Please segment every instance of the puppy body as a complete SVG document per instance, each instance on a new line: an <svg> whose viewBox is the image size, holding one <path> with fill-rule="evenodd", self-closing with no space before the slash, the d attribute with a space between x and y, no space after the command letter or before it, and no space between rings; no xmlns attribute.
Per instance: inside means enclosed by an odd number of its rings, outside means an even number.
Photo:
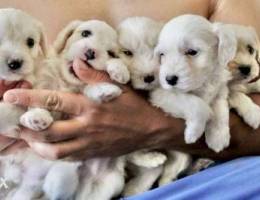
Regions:
<svg viewBox="0 0 260 200"><path fill-rule="evenodd" d="M94 85L87 85L82 83L75 74L73 68L72 63L74 59L79 58L85 62L88 66L98 70L102 70L108 72L111 78L121 83L128 83L129 75L127 68L117 56L118 51L117 36L116 32L107 24L101 21L96 20L84 21L73 21L59 34L54 44L55 54L55 58L50 60L50 63L54 65L57 70L53 69L62 78L61 85L67 86L58 90L67 90L75 92L83 93L91 100L97 103L101 103L112 99L121 94L121 89L116 85L108 83L102 83ZM80 178L73 181L77 186L72 191L70 187L70 194L74 194L74 198L79 199L94 199L101 200L110 199L118 194L122 191L124 184L124 157L120 158L99 158L86 160L80 164ZM53 181L59 177L63 178L59 180L66 180L66 177L63 177L61 171L62 167L59 163L53 166L45 179L44 190L48 198L53 199L68 199L69 195L65 195L67 185L62 182ZM70 174L77 174L78 167L71 165L66 168L66 171L70 171ZM51 80L57 76L49 75ZM53 175L47 176L51 173Z"/></svg>
<svg viewBox="0 0 260 200"><path fill-rule="evenodd" d="M230 138L229 129L229 116L227 100L228 91L227 87L227 83L230 77L226 67L228 61L234 56L236 47L235 41L227 30L220 29L202 17L194 15L184 15L173 19L165 25L159 37L159 42L156 49L160 57L161 63L159 75L162 88L157 90L152 93L152 102L166 112L176 117L182 118L186 120L185 140L188 143L193 143L201 136L206 128L206 141L209 147L218 152L228 146Z"/></svg>
<svg viewBox="0 0 260 200"><path fill-rule="evenodd" d="M134 89L151 91L159 87L158 70L159 63L157 58L154 54L154 48L157 43L159 34L163 24L145 17L133 17L125 20L118 26L119 38L119 42L122 48L122 57L129 68L131 83ZM162 175L163 179L159 184L166 184L176 178L180 171L182 171L187 167L189 163L188 159L189 155L183 154L173 151L167 153L167 156L159 151L146 150L137 151L128 155L127 158L128 163L127 168L129 168L130 172L133 176L126 185L124 189L123 196L129 196L144 192L150 189L157 179ZM163 165L166 161L166 166Z"/></svg>
<svg viewBox="0 0 260 200"><path fill-rule="evenodd" d="M10 82L25 80L31 83L33 87L36 85L36 78L43 60L47 54L46 40L42 29L42 25L35 19L19 10L13 9L0 9L0 21L1 31L0 36L1 40L0 51L0 62L1 66L0 71L0 78L7 83ZM7 180L11 185L18 186L18 189L15 189L3 198L10 199L30 199L40 196L42 192L41 185L43 178L52 163L44 160L27 148L16 153L5 156L1 156L1 176ZM49 114L49 112L42 109L32 109L27 111L23 108L2 102L0 104L1 109L0 130L1 134L5 134L11 136L15 136L19 135L21 119L32 122L39 119L38 123L33 123L32 129L39 126L45 128L52 123L52 118ZM41 119L45 120L45 123L43 127ZM24 116L31 112L34 115ZM39 113L39 118L35 118Z"/></svg>
<svg viewBox="0 0 260 200"><path fill-rule="evenodd" d="M237 41L237 47L236 56L228 63L229 69L232 75L232 79L229 84L230 93L229 96L229 103L230 107L235 109L245 122L253 128L256 129L260 126L260 110L259 106L254 103L246 94L260 92L260 80L252 83L250 82L259 76L259 58L258 54L259 50L259 40L257 34L253 28L240 25L224 24L220 25L233 30Z"/></svg>

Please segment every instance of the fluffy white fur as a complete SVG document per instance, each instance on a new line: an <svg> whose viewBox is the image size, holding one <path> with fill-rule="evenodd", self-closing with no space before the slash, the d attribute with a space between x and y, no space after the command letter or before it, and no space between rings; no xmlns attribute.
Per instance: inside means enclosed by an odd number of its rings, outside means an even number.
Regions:
<svg viewBox="0 0 260 200"><path fill-rule="evenodd" d="M225 24L220 25L229 29L234 32L237 43L237 49L235 57L228 63L229 69L232 74L232 79L229 84L230 91L229 98L229 103L230 107L235 109L245 122L253 128L256 129L260 126L260 110L259 106L254 103L246 94L251 93L260 92L260 81L253 82L259 75L259 54L258 56L259 48L259 40L256 31L251 27L239 25Z"/></svg>
<svg viewBox="0 0 260 200"><path fill-rule="evenodd" d="M41 23L19 10L13 9L0 9L0 24L1 28L0 35L1 40L0 51L0 78L7 82L11 81L28 80L34 87L36 84L36 78L38 73L41 68L41 63L47 54L47 50L45 37ZM25 149L15 154L11 154L6 156L1 156L1 176L6 178L8 182L15 184L20 187L16 190L12 194L12 199L23 199L34 198L42 194L41 185L44 175L52 163L48 161L45 161L28 149ZM40 109L31 109L28 111L19 107L2 102L1 101L0 132L3 134L18 136L20 129L19 125L21 120L22 124L32 129L39 129L38 125L44 129L52 123L52 118L47 111ZM45 122L41 124L43 119ZM10 196L5 198L10 198Z"/></svg>
<svg viewBox="0 0 260 200"><path fill-rule="evenodd" d="M48 77L53 80L60 76L62 81L63 88L58 89L67 91L82 92L90 99L98 103L111 100L121 94L121 89L117 86L113 84L104 82L94 85L86 85L79 80L74 73L72 63L75 58L79 58L85 62L88 66L98 70L103 70L109 73L111 78L121 83L126 83L129 79L129 73L127 68L117 56L119 49L117 41L117 34L114 29L104 22L96 20L88 21L74 21L67 25L58 35L57 39L54 44L54 49L56 54L56 58L51 59L49 64L53 65L52 69L53 71ZM80 179L75 178L78 168L78 163L71 164L65 168L62 167L61 163L57 163L50 171L47 176L44 185L44 190L49 199L69 199L73 197L80 200L87 199L107 200L117 195L122 191L124 184L124 157L120 158L99 158L87 160L80 164ZM68 179L63 175L68 173L72 175L74 174L71 185L66 185L63 181ZM59 182L55 179L64 180Z"/></svg>
<svg viewBox="0 0 260 200"><path fill-rule="evenodd" d="M152 94L152 102L166 112L175 117L185 119L186 123L185 136L186 143L192 143L202 136L206 128L206 142L210 148L217 152L220 151L229 145L230 136L229 129L229 112L227 100L228 91L227 84L230 75L226 68L227 62L234 57L236 49L236 40L233 39L232 33L225 29L221 29L216 25L211 23L202 17L194 15L183 15L170 20L164 27L161 32L156 50L161 62L159 76L162 89L155 90Z"/></svg>
<svg viewBox="0 0 260 200"><path fill-rule="evenodd" d="M122 57L127 64L130 73L131 83L134 89L151 91L158 87L159 87L158 74L158 69L159 65L158 58L154 54L154 49L157 43L159 34L163 24L145 17L133 17L125 20L118 26L119 42L122 48ZM144 192L150 189L156 180L162 175L163 179L160 183L168 183L177 177L177 175L187 167L189 162L184 166L179 163L183 163L184 157L190 157L185 154L178 154L181 156L175 156L177 152L170 152L168 159L165 154L156 151L148 150L142 150L129 154L127 157L129 162L128 166L133 176L126 185L124 189L123 195L128 196ZM167 160L166 168L163 165Z"/></svg>

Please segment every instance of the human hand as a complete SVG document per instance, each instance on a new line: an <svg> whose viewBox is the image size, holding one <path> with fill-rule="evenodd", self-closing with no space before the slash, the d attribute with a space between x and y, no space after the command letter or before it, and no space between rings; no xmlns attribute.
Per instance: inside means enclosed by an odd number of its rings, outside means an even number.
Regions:
<svg viewBox="0 0 260 200"><path fill-rule="evenodd" d="M142 97L126 86L121 86L123 93L120 97L110 102L101 104L95 104L82 95L62 92L43 90L35 90L17 89L6 92L4 96L5 101L19 105L44 108L70 114L71 118L67 120L62 120L54 122L47 130L41 132L37 132L24 128L21 132L20 137L28 142L31 147L42 156L51 159L56 159L69 156L85 158L97 156L108 156L121 155L141 148L150 147L158 147L162 140L166 140L166 135L158 139L159 130L168 126L170 120L159 110L153 107ZM74 63L74 68L79 78L84 82L89 85L101 82L110 81L106 74L86 67L84 63L77 59Z"/></svg>
<svg viewBox="0 0 260 200"><path fill-rule="evenodd" d="M12 138L9 138L5 136L0 135L0 153L3 154L7 154L15 151L21 148L26 146L26 144L25 142L21 140L17 140ZM12 81L14 82L8 81L0 80L0 98L2 99L4 93L8 90L15 88L31 88L31 84L25 81Z"/></svg>

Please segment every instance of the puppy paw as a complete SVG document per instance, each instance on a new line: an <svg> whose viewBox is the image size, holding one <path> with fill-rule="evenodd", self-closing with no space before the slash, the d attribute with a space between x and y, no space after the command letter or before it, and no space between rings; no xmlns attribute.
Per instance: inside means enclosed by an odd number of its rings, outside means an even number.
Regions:
<svg viewBox="0 0 260 200"><path fill-rule="evenodd" d="M251 109L247 111L249 112L244 113L244 115L242 116L245 122L250 126L255 129L257 129L259 127L260 123L260 107L256 105Z"/></svg>
<svg viewBox="0 0 260 200"><path fill-rule="evenodd" d="M107 71L111 79L123 84L126 84L130 79L130 74L126 66L118 59L114 59L107 63Z"/></svg>
<svg viewBox="0 0 260 200"><path fill-rule="evenodd" d="M54 121L52 116L51 116L50 112L44 109L39 108L35 108L33 109L32 109L23 114L20 118L20 122L23 126L33 130L36 131L41 131L48 128L52 123Z"/></svg>
<svg viewBox="0 0 260 200"><path fill-rule="evenodd" d="M119 87L113 84L107 83L102 83L92 86L86 86L84 90L84 95L86 96L93 101L98 103L107 102L121 95L122 91Z"/></svg>
<svg viewBox="0 0 260 200"><path fill-rule="evenodd" d="M229 128L225 128L221 127L223 128L211 128L207 130L205 135L207 146L213 150L218 153L224 149L229 146L230 142L230 135Z"/></svg>
<svg viewBox="0 0 260 200"><path fill-rule="evenodd" d="M203 135L205 128L206 127L202 125L197 123L192 123L194 124L187 124L184 135L185 142L188 144L190 144L194 143Z"/></svg>
<svg viewBox="0 0 260 200"><path fill-rule="evenodd" d="M164 164L167 159L166 155L162 153L154 151L148 152L150 151L136 151L138 152L131 153L129 156L130 163L131 162L135 164L135 165L147 168L152 168L157 167L160 165Z"/></svg>

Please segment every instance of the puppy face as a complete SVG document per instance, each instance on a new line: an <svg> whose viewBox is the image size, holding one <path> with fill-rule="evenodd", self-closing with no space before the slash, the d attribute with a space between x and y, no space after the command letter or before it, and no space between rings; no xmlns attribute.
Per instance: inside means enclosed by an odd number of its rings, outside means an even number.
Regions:
<svg viewBox="0 0 260 200"><path fill-rule="evenodd" d="M15 81L23 79L34 72L36 66L35 62L42 54L46 55L46 42L45 37L42 30L42 25L36 20L22 11L14 9L0 9L0 74L0 78L9 81Z"/></svg>
<svg viewBox="0 0 260 200"><path fill-rule="evenodd" d="M80 82L75 75L72 67L72 63L75 58L79 58L85 62L88 66L98 70L105 70L107 61L112 58L116 58L118 53L119 49L117 41L117 34L114 29L104 22L96 20L85 21L87 22L78 21L74 21L69 24L58 36L56 41L54 44L55 52L66 60L66 67L62 70L64 75L67 80L73 84L79 84Z"/></svg>
<svg viewBox="0 0 260 200"><path fill-rule="evenodd" d="M149 90L155 88L158 84L158 72L159 62L158 57L154 56L154 49L157 43L159 33L162 27L162 24L145 17L133 17L125 20L120 24L118 29L119 35L119 42L122 48L121 53L123 59L128 65L131 76L131 81L134 88L139 89Z"/></svg>
<svg viewBox="0 0 260 200"><path fill-rule="evenodd" d="M227 62L229 60L234 56L236 44L234 39L223 31L215 28L209 21L202 17L194 15L184 15L173 19L165 25L159 37L158 45L156 48L156 52L160 59L161 64L159 76L162 87L168 89L180 90L186 92L193 91L202 87L205 82L211 78L216 71L223 69ZM229 48L225 47L229 46Z"/></svg>
<svg viewBox="0 0 260 200"><path fill-rule="evenodd" d="M236 53L235 58L231 60L228 64L229 69L232 75L232 82L239 83L245 83L249 82L254 79L259 75L259 57L258 53L259 49L259 41L257 35L257 34L253 28L239 25L224 25L226 26L234 31L237 41L237 49Z"/></svg>

